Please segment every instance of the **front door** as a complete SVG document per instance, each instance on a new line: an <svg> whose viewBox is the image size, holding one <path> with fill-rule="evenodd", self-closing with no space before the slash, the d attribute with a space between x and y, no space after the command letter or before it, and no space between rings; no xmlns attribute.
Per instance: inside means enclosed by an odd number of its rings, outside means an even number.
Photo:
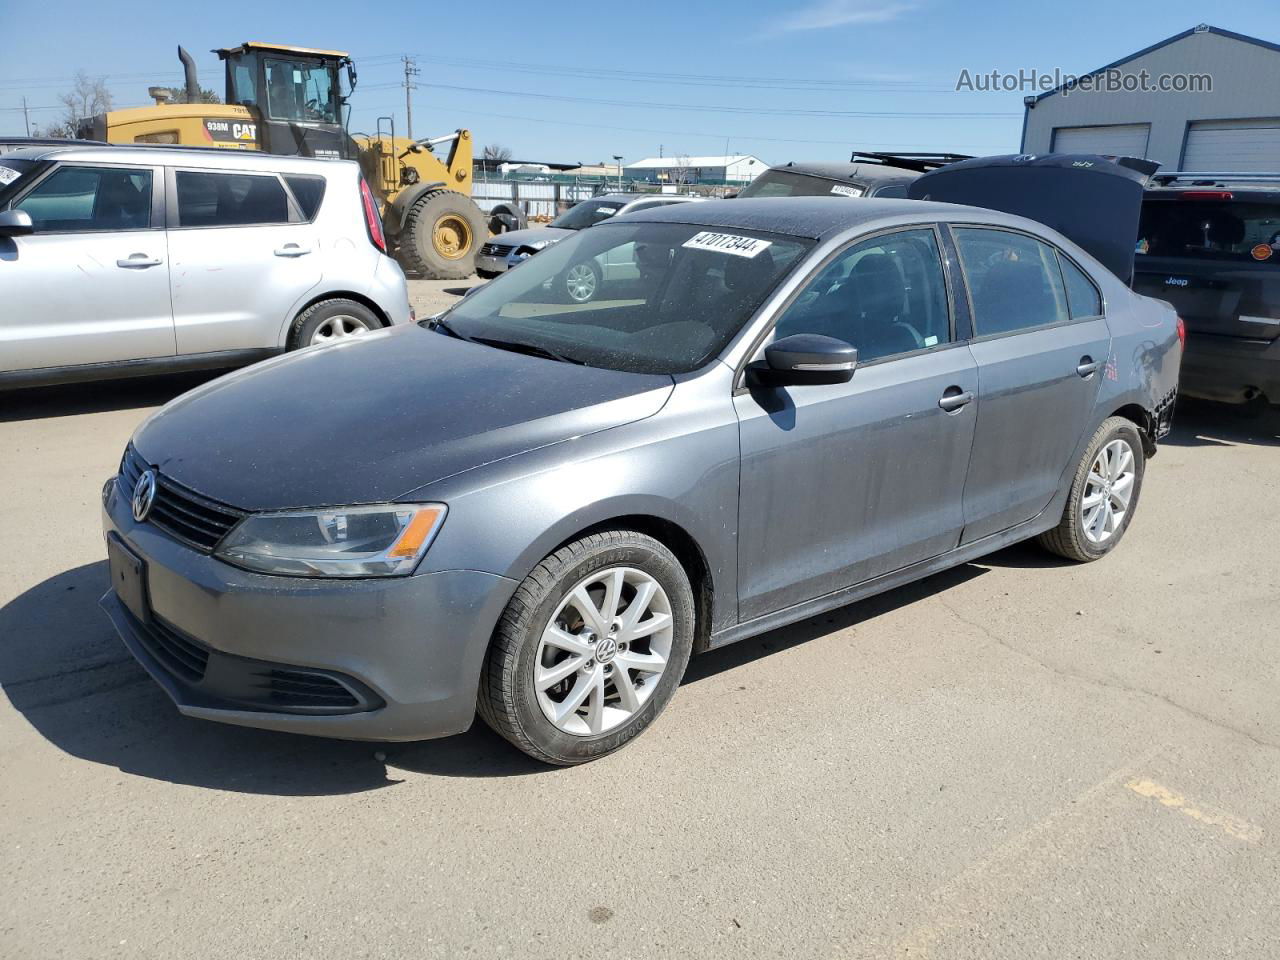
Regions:
<svg viewBox="0 0 1280 960"><path fill-rule="evenodd" d="M1110 336L1097 287L1078 266L1051 246L1029 235L980 227L956 227L954 231L972 303L975 337L970 346L977 363L980 387L973 455L964 493L965 543L977 540L1037 516L1060 489L1085 430L1092 419L1098 387L1110 361Z"/></svg>
<svg viewBox="0 0 1280 960"><path fill-rule="evenodd" d="M30 214L36 231L29 235L0 240L0 369L11 371L167 357L174 354L174 333L169 297L169 268L162 209L155 194L161 181L158 167L64 163L54 169L11 206Z"/></svg>
<svg viewBox="0 0 1280 960"><path fill-rule="evenodd" d="M851 244L822 267L778 320L772 338L810 332L840 338L859 349L859 364L849 383L750 390L734 397L740 424L741 462L739 522L739 617L748 620L840 589L954 549L963 526L962 494L975 423L976 366L966 344L955 341L937 236L932 226L897 231Z"/></svg>
<svg viewBox="0 0 1280 960"><path fill-rule="evenodd" d="M178 170L171 171L177 214L169 232L173 310L179 354L276 347L294 306L322 277L317 230L292 203L276 174Z"/></svg>

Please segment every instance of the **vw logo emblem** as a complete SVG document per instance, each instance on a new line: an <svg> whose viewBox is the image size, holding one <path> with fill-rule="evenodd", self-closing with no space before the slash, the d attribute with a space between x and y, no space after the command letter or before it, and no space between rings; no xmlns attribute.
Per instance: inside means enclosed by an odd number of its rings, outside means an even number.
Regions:
<svg viewBox="0 0 1280 960"><path fill-rule="evenodd" d="M135 521L140 523L146 520L152 508L156 492L156 475L154 470L148 469L141 474L134 488L132 496L132 515Z"/></svg>
<svg viewBox="0 0 1280 960"><path fill-rule="evenodd" d="M616 655L617 651L617 641L612 637L606 637L600 640L595 649L595 658L599 663L603 665L612 661Z"/></svg>

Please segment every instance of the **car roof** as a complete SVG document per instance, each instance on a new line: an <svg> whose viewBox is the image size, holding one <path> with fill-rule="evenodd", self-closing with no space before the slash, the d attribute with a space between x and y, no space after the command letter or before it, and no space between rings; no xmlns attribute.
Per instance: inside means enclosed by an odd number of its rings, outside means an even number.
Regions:
<svg viewBox="0 0 1280 960"><path fill-rule="evenodd" d="M770 171L789 172L843 182L849 181L876 182L911 182L921 174L913 171L880 163L852 162L815 163L811 162L791 162L770 167Z"/></svg>
<svg viewBox="0 0 1280 960"><path fill-rule="evenodd" d="M917 216L923 221L948 221L959 220L1011 225L1053 234L1049 228L1029 220L991 210L955 204L899 199L824 197L794 197L790 198L739 198L664 206L624 215L620 219L630 222L673 222L706 227L747 229L817 240L878 219ZM617 217L599 225L619 222Z"/></svg>
<svg viewBox="0 0 1280 960"><path fill-rule="evenodd" d="M316 173L326 165L338 163L354 164L354 161L279 156L258 151L211 148L85 144L64 143L56 146L27 147L7 154L9 158L39 160L70 160L112 163L159 164L170 166L193 166L218 169L246 169Z"/></svg>

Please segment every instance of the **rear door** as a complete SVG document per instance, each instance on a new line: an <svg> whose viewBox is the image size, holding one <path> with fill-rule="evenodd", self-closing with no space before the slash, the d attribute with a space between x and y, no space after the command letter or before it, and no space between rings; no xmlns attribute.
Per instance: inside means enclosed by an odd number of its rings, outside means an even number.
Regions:
<svg viewBox="0 0 1280 960"><path fill-rule="evenodd" d="M10 371L168 357L174 354L174 334L169 298L169 268L164 222L161 168L148 165L61 163L12 200L11 208L29 212L35 227L34 234L0 240L0 369Z"/></svg>
<svg viewBox="0 0 1280 960"><path fill-rule="evenodd" d="M979 226L953 227L969 294L975 333L969 345L978 366L979 395L973 452L964 489L965 544L1038 516L1059 489L1071 458L1092 418L1098 387L1110 357L1110 336L1099 291L1083 270L1048 244L1028 234Z"/></svg>
<svg viewBox="0 0 1280 960"><path fill-rule="evenodd" d="M1215 189L1150 193L1143 205L1134 286L1138 292L1171 302L1192 335L1270 341L1280 336L1280 192L1256 191L1246 196L1226 190Z"/></svg>
<svg viewBox="0 0 1280 960"><path fill-rule="evenodd" d="M178 354L190 354L280 346L281 333L300 299L320 282L322 274L317 231L275 173L192 169L169 170L170 221L169 232L173 309Z"/></svg>

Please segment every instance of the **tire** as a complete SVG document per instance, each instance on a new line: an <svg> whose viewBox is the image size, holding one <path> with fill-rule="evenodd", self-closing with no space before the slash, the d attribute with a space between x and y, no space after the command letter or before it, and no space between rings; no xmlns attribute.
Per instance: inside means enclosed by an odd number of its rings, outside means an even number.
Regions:
<svg viewBox="0 0 1280 960"><path fill-rule="evenodd" d="M529 756L549 764L566 766L591 761L620 749L647 728L670 701L687 667L695 633L695 604L688 576L675 556L661 542L638 532L618 529L588 535L548 555L518 587L499 622L482 671L477 710L491 728ZM619 583L615 632L595 634L573 595L579 586L585 587L597 613L610 610L605 581ZM647 583L654 585L644 606L635 616L642 618L637 631L630 630L626 617ZM564 679L538 690L537 673L553 676L561 669ZM588 690L578 706L573 702L576 692ZM654 629L667 609L665 629ZM624 675L628 679L629 698L619 681ZM559 723L552 716L556 711L565 715ZM665 657L659 673L653 669Z"/></svg>
<svg viewBox="0 0 1280 960"><path fill-rule="evenodd" d="M1145 468L1145 455L1141 433L1133 422L1122 417L1111 417L1102 423L1091 440L1075 471L1061 520L1057 526L1037 538L1041 545L1057 555L1079 562L1090 562L1101 558L1114 549L1124 535L1138 505ZM1119 520L1114 519L1122 497L1120 492L1125 473L1095 473L1093 468L1107 450L1104 463L1116 463L1109 452L1118 450L1118 444L1125 444L1132 459L1128 474L1132 478L1127 486L1128 497ZM1086 512L1085 497L1097 498L1103 513ZM1101 477L1109 482L1100 487L1094 477ZM1113 509L1110 519L1105 514L1108 504ZM1095 518L1095 524L1086 524L1089 518ZM1121 467L1125 463L1122 457L1118 462Z"/></svg>
<svg viewBox="0 0 1280 960"><path fill-rule="evenodd" d="M405 268L426 279L465 279L473 273L475 253L488 234L484 216L471 199L454 191L438 189L427 191L410 206L404 217L398 240L398 255ZM435 242L437 225L448 223L447 235L458 237L458 245L440 249Z"/></svg>
<svg viewBox="0 0 1280 960"><path fill-rule="evenodd" d="M527 216L521 207L517 204L499 203L492 208L489 214L489 227L491 232L495 234L527 228L528 224Z"/></svg>
<svg viewBox="0 0 1280 960"><path fill-rule="evenodd" d="M477 268L475 271L476 275L481 279L488 280L493 279L501 275L501 271L495 271L485 270Z"/></svg>
<svg viewBox="0 0 1280 960"><path fill-rule="evenodd" d="M292 326L288 340L288 349L293 350L326 342L337 342L382 328L384 324L382 320L373 310L359 302L342 298L336 298L318 301L298 315ZM326 329L331 332L329 336L325 336Z"/></svg>
<svg viewBox="0 0 1280 960"><path fill-rule="evenodd" d="M603 281L602 271L592 259L570 267L558 277L557 286L561 294L571 303L579 304L592 302L600 291Z"/></svg>

